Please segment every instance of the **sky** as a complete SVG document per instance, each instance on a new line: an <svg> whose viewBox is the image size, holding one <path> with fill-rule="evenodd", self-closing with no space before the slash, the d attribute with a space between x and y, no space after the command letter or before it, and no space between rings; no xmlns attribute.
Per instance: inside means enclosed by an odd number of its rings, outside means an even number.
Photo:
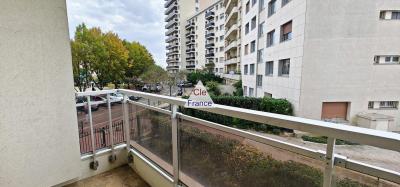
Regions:
<svg viewBox="0 0 400 187"><path fill-rule="evenodd" d="M166 67L165 56L165 47L164 10L164 0L67 0L70 38L73 38L76 26L84 22L89 27L99 27L104 31L112 31L118 34L123 39L130 41L137 41L146 46L153 56L153 57L157 64L163 67Z"/></svg>

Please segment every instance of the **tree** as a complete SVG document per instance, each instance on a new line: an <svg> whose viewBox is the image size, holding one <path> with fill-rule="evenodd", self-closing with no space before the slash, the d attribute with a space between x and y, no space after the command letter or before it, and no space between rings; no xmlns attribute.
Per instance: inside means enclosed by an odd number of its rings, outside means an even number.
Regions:
<svg viewBox="0 0 400 187"><path fill-rule="evenodd" d="M157 65L153 65L149 67L146 72L141 75L140 78L145 82L149 84L154 84L164 82L168 80L168 75L166 71L164 69Z"/></svg>
<svg viewBox="0 0 400 187"><path fill-rule="evenodd" d="M151 67L155 65L155 62L152 56L145 46L142 45L138 42L129 42L125 40L122 42L128 51L127 68L125 72L125 76L127 80L128 84L134 82L138 78Z"/></svg>

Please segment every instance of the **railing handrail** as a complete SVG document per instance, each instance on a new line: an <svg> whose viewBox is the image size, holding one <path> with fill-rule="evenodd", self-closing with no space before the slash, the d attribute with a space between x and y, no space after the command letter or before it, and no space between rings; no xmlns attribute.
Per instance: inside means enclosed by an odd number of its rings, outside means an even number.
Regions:
<svg viewBox="0 0 400 187"><path fill-rule="evenodd" d="M265 112L241 108L215 104L213 108L203 108L198 110L200 110L223 115L230 116L256 122L268 124L279 127L302 131L329 137L336 138L362 144L373 146L400 152L400 134L352 126L303 118ZM133 95L142 97L148 99L156 100L180 106L184 106L187 101L186 99L172 97L124 89L118 89L117 91L126 95Z"/></svg>

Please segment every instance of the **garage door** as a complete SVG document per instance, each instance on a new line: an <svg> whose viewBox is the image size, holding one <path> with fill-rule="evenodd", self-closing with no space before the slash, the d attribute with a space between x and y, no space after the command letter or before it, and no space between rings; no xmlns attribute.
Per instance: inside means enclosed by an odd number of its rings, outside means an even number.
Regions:
<svg viewBox="0 0 400 187"><path fill-rule="evenodd" d="M347 120L347 115L348 103L346 102L324 102L322 106L322 114L321 118L324 119L342 119Z"/></svg>

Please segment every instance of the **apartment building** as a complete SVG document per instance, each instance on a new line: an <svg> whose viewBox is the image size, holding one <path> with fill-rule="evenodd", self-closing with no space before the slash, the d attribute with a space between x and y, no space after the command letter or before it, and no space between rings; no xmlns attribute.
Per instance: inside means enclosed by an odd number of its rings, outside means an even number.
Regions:
<svg viewBox="0 0 400 187"><path fill-rule="evenodd" d="M189 64L186 64L186 60L191 58L192 54L186 52L186 44L193 38L187 37L186 33L186 29L192 29L186 26L187 21L190 16L193 16L193 14L200 11L205 7L210 7L208 6L217 0L166 0L164 6L166 8L165 12L166 18L165 17L166 40L165 38L167 52L166 53L167 70L172 73L175 73L182 69L186 69L186 66L191 67L193 66L193 62L189 60Z"/></svg>
<svg viewBox="0 0 400 187"><path fill-rule="evenodd" d="M224 0L225 12L226 17L225 24L225 63L224 61L225 67L225 71L223 76L227 84L231 84L240 80L241 48L241 28L242 24L241 20L242 16L242 0Z"/></svg>
<svg viewBox="0 0 400 187"><path fill-rule="evenodd" d="M400 8L400 1L388 0L377 1L373 0L317 1L291 0L249 0L242 2L242 23L244 30L241 43L241 68L244 92L245 96L260 97L286 98L293 104L296 116L315 119L343 121L358 126L361 116L366 116L371 121L388 121L384 124L371 127L378 129L392 131L400 131L400 114L399 110L400 92L400 66L399 62L400 52Z"/></svg>
<svg viewBox="0 0 400 187"><path fill-rule="evenodd" d="M212 4L189 18L187 21L185 34L186 38L186 70L190 72L197 70L207 69L216 73L223 72L224 51L224 10L223 6L222 1L217 1Z"/></svg>

